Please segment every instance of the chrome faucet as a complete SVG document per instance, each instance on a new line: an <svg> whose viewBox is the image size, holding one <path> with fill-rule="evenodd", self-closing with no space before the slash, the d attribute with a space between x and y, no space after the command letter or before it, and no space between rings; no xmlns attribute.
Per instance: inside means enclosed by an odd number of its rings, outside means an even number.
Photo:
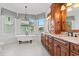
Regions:
<svg viewBox="0 0 79 59"><path fill-rule="evenodd" d="M77 34L74 32L68 32L68 36L75 37L77 37Z"/></svg>
<svg viewBox="0 0 79 59"><path fill-rule="evenodd" d="M68 32L68 36L74 37L73 36L73 32Z"/></svg>

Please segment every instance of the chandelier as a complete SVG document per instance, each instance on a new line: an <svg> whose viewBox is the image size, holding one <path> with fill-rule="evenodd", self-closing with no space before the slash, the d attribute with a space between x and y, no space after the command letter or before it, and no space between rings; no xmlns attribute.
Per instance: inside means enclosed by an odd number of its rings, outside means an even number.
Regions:
<svg viewBox="0 0 79 59"><path fill-rule="evenodd" d="M25 6L25 16L24 20L25 18L25 22L28 26L29 24L29 19L27 17L27 6Z"/></svg>

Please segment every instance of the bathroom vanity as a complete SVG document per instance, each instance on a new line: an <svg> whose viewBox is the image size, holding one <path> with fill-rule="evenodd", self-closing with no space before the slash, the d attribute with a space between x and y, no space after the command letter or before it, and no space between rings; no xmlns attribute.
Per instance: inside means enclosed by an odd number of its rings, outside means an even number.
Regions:
<svg viewBox="0 0 79 59"><path fill-rule="evenodd" d="M62 34L57 35L59 34L52 34L52 35L49 33L42 33L41 36L41 41L43 45L49 53L51 56L79 56L79 37L74 37L66 36Z"/></svg>

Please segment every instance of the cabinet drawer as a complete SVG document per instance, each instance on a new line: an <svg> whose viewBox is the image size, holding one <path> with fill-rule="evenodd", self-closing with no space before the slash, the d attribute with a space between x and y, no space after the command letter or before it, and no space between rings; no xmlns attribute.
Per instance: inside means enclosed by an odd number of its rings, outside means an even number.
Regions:
<svg viewBox="0 0 79 59"><path fill-rule="evenodd" d="M79 56L79 54L78 54L71 52L70 51L70 56Z"/></svg>
<svg viewBox="0 0 79 59"><path fill-rule="evenodd" d="M79 45L71 43L70 46L70 51L75 53L79 54Z"/></svg>
<svg viewBox="0 0 79 59"><path fill-rule="evenodd" d="M56 38L55 37L55 42L56 40L58 44L64 47L69 49L69 42Z"/></svg>

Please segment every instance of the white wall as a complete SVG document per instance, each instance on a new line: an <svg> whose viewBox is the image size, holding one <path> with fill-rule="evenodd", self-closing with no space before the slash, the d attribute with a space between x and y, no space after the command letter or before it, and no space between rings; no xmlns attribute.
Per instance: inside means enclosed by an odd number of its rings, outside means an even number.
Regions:
<svg viewBox="0 0 79 59"><path fill-rule="evenodd" d="M46 19L45 17L46 21L45 22L45 26L44 30L45 32L49 32L48 27L49 23L48 25L49 20L47 20L47 16L49 12L50 14L51 9L50 11L50 7L45 14Z"/></svg>
<svg viewBox="0 0 79 59"><path fill-rule="evenodd" d="M45 23L45 29L44 27L45 32L48 32L48 20L46 20Z"/></svg>
<svg viewBox="0 0 79 59"><path fill-rule="evenodd" d="M0 16L0 43L8 44L9 43L16 42L15 31L13 26L13 31L10 33L5 32L4 28L5 29L4 27L5 25L4 26L6 17L1 15ZM12 19L15 20L15 18Z"/></svg>
<svg viewBox="0 0 79 59"><path fill-rule="evenodd" d="M21 20L22 19L15 19L15 35L21 34L20 28Z"/></svg>
<svg viewBox="0 0 79 59"><path fill-rule="evenodd" d="M11 17L13 16L7 15L10 16L13 21L12 30L11 32L6 32L4 26L5 28L5 20L8 18L5 16L1 16L2 24L2 41L6 42L4 43L9 43L16 42L15 31L14 27L15 29L15 23L14 25L15 21L14 23L15 19L16 18Z"/></svg>
<svg viewBox="0 0 79 59"><path fill-rule="evenodd" d="M1 32L2 25L1 14L1 12L0 13L0 35L2 31ZM1 8L0 6L0 12L1 10Z"/></svg>

